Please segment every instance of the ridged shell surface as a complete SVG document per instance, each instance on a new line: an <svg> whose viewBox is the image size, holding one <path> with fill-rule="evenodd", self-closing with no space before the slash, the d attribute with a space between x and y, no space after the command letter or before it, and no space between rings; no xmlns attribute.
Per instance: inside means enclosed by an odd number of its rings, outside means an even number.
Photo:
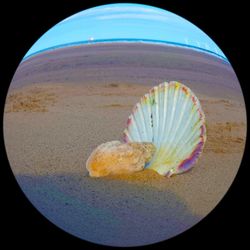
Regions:
<svg viewBox="0 0 250 250"><path fill-rule="evenodd" d="M141 98L140 102L136 104L131 115L128 117L127 127L124 132L124 138L125 142L152 142L156 147L156 152L147 167L156 171L162 175L169 176L187 171L192 167L198 158L203 148L206 138L205 117L198 99L190 89L181 83L173 81L168 83L166 82L152 88L149 92Z"/></svg>

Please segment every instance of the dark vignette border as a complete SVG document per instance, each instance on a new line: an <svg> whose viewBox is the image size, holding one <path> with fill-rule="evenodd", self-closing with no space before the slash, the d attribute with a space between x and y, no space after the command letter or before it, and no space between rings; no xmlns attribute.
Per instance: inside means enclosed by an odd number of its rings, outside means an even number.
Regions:
<svg viewBox="0 0 250 250"><path fill-rule="evenodd" d="M1 66L0 70L1 96L1 107L3 112L6 93L15 71L25 54L32 45L41 35L58 22L75 13L88 8L103 4L122 2L138 3L147 4L166 9L182 16L196 25L211 37L225 53L234 69L241 85L247 107L249 103L247 87L248 82L246 69L248 58L248 41L246 37L247 29L247 6L245 2L223 1L201 1L187 0L145 1L100 1L96 0L90 1L79 0L27 1L5 1L1 5L1 24L3 28L1 34ZM31 204L26 198L19 187L9 167L3 140L1 140L1 205L2 225L1 244L7 244L8 248L16 245L30 249L38 247L67 247L73 249L102 249L106 247L85 242L66 233L47 221ZM247 240L247 219L249 219L249 212L247 212L247 196L246 174L249 157L246 153L249 147L247 143L241 167L233 184L218 206L205 218L199 223L184 233L165 242L141 248L150 249L169 247L177 248L181 246L195 248L236 246L244 245Z"/></svg>

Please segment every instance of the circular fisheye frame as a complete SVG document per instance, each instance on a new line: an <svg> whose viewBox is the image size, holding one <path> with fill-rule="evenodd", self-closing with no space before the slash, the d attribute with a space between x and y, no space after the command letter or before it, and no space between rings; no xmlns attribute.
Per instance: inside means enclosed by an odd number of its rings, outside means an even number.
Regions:
<svg viewBox="0 0 250 250"><path fill-rule="evenodd" d="M246 110L240 85L229 61L220 48L201 30L185 19L166 10L142 4L110 4L87 9L65 19L46 32L29 50L16 70L7 95L4 113L4 139L10 166L19 185L29 200L40 213L54 224L68 233L83 240L102 245L124 247L148 245L166 240L180 234L196 224L215 208L228 190L236 175L242 159L246 137Z"/></svg>

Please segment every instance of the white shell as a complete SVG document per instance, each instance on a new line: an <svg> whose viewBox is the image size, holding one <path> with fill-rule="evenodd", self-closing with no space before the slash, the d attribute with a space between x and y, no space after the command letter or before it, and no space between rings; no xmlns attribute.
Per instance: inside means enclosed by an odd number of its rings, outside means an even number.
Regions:
<svg viewBox="0 0 250 250"><path fill-rule="evenodd" d="M124 138L125 142L152 142L156 147L156 151L153 158L150 162L147 167L156 171L162 175L169 176L189 170L196 161L202 150L206 139L205 117L198 99L188 87L178 82L171 82L167 83L163 83L158 86L152 88L147 94L142 97L140 102L136 104L128 120L127 127L124 132Z"/></svg>

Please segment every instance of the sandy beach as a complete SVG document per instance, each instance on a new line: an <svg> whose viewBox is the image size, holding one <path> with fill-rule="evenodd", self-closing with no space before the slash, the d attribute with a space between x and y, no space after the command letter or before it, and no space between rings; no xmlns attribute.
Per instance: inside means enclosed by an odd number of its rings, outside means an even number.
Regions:
<svg viewBox="0 0 250 250"><path fill-rule="evenodd" d="M228 63L209 55L191 50L157 45L129 44L109 44L60 49L38 55L21 63L12 81L6 101L4 120L4 137L8 158L13 172L24 193L36 208L47 218L61 228L78 237L99 244L118 246L135 246L149 244L170 238L188 229L207 215L220 201L230 186L238 170L244 150L246 131L246 116L244 102L239 83L231 67ZM184 174L168 178L159 175L155 172L147 170L130 175L111 176L103 178L90 178L85 167L86 160L94 148L104 142L112 140L121 140L128 116L136 102L152 87L162 82L172 80L180 81L192 89L200 100L207 122L207 141L201 158L192 170Z"/></svg>

